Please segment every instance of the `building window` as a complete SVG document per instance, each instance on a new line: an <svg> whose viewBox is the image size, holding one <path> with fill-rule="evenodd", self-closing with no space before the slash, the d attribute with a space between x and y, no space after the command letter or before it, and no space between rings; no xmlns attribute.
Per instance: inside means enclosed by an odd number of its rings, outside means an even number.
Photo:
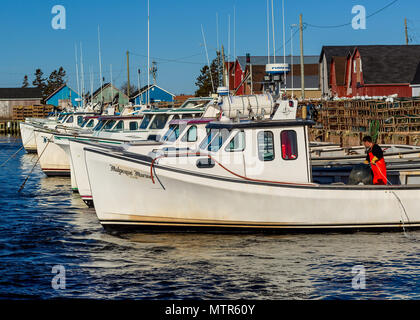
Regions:
<svg viewBox="0 0 420 320"><path fill-rule="evenodd" d="M270 131L262 131L257 134L258 152L259 160L262 161L270 161L274 160L275 156L274 149L274 137L272 132Z"/></svg>
<svg viewBox="0 0 420 320"><path fill-rule="evenodd" d="M354 73L356 73L356 60L354 60L353 63Z"/></svg>
<svg viewBox="0 0 420 320"><path fill-rule="evenodd" d="M359 59L360 68L360 72L363 72L362 67L362 61L363 60Z"/></svg>
<svg viewBox="0 0 420 320"><path fill-rule="evenodd" d="M282 159L285 160L296 160L298 157L297 136L296 132L293 130L285 130L281 132L281 141Z"/></svg>

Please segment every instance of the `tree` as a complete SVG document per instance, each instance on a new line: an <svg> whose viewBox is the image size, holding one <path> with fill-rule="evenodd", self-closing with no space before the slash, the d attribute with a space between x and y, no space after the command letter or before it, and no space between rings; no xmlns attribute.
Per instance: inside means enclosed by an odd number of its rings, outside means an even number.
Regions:
<svg viewBox="0 0 420 320"><path fill-rule="evenodd" d="M64 79L66 75L66 73L62 66L58 70L54 70L50 75L47 82L46 86L43 92L43 95L45 99L47 97L66 83Z"/></svg>
<svg viewBox="0 0 420 320"><path fill-rule="evenodd" d="M130 97L129 97L130 99L133 95L137 90L137 89L134 85L130 84ZM129 83L125 82L120 89L127 95L128 91L127 88L128 90L128 84Z"/></svg>
<svg viewBox="0 0 420 320"><path fill-rule="evenodd" d="M43 77L43 73L41 69L36 69L35 74L35 78L32 83L34 86L38 88L42 91L45 89L46 85L45 81L47 80L44 78Z"/></svg>
<svg viewBox="0 0 420 320"><path fill-rule="evenodd" d="M195 83L198 88L194 95L198 96L209 96L209 94L216 91L218 87L223 84L222 77L223 79L223 69L222 58L220 53L218 50L216 58L210 63L210 68L206 65L200 69L200 74L197 78ZM211 77L210 74L210 69L211 71Z"/></svg>
<svg viewBox="0 0 420 320"><path fill-rule="evenodd" d="M22 87L23 88L27 88L29 86L28 77L29 76L25 75L23 80Z"/></svg>
<svg viewBox="0 0 420 320"><path fill-rule="evenodd" d="M32 83L36 87L40 89L42 94L42 102L45 103L45 99L64 84L65 84L65 79L66 73L63 67L61 67L57 70L55 70L49 75L48 80L44 78L44 74L41 69L36 69L35 74L35 78Z"/></svg>

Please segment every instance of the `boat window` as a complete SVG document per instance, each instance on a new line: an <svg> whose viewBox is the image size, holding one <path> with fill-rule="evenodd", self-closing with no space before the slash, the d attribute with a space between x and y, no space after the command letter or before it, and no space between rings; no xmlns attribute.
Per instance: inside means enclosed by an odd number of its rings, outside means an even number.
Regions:
<svg viewBox="0 0 420 320"><path fill-rule="evenodd" d="M78 116L77 119L77 125L80 126L83 124L84 120L83 118L85 117L82 116Z"/></svg>
<svg viewBox="0 0 420 320"><path fill-rule="evenodd" d="M120 131L124 129L124 124L123 120L119 120L112 130L113 131Z"/></svg>
<svg viewBox="0 0 420 320"><path fill-rule="evenodd" d="M100 120L97 124L93 129L93 131L97 131L101 130L105 123L106 123L106 119L104 122L104 120Z"/></svg>
<svg viewBox="0 0 420 320"><path fill-rule="evenodd" d="M147 128L149 124L151 119L152 119L153 115L148 114L147 116L146 114L140 125L140 129L147 129Z"/></svg>
<svg viewBox="0 0 420 320"><path fill-rule="evenodd" d="M167 115L156 115L153 121L150 126L150 129L163 129L165 126L169 116Z"/></svg>
<svg viewBox="0 0 420 320"><path fill-rule="evenodd" d="M102 128L105 130L109 130L113 127L116 122L115 120L108 120L104 127Z"/></svg>
<svg viewBox="0 0 420 320"><path fill-rule="evenodd" d="M58 117L58 121L59 121L63 120L66 116L67 115L62 114Z"/></svg>
<svg viewBox="0 0 420 320"><path fill-rule="evenodd" d="M227 146L226 146L225 150L228 152L233 152L244 151L245 149L245 135L244 131L240 131L235 135L234 139L233 137Z"/></svg>
<svg viewBox="0 0 420 320"><path fill-rule="evenodd" d="M90 119L86 125L87 128L90 128L94 126L94 121L95 123L94 119Z"/></svg>
<svg viewBox="0 0 420 320"><path fill-rule="evenodd" d="M182 141L185 142L196 142L198 138L197 133L197 127L194 125L190 127L186 133L182 138Z"/></svg>
<svg viewBox="0 0 420 320"><path fill-rule="evenodd" d="M173 120L175 120L180 119L180 115L174 115L172 119Z"/></svg>
<svg viewBox="0 0 420 320"><path fill-rule="evenodd" d="M200 145L201 150L202 149L206 149L209 151L213 152L217 152L221 147L227 139L230 134L230 132L226 129L214 129L209 132L207 136L202 142Z"/></svg>
<svg viewBox="0 0 420 320"><path fill-rule="evenodd" d="M82 128L84 128L88 122L90 120L87 119L85 120L84 120L82 124L79 126Z"/></svg>
<svg viewBox="0 0 420 320"><path fill-rule="evenodd" d="M281 142L282 158L285 160L296 160L298 156L297 139L297 135L295 131L293 130L285 130L281 132Z"/></svg>
<svg viewBox="0 0 420 320"><path fill-rule="evenodd" d="M274 149L274 137L272 132L270 131L262 131L257 134L258 149L258 155L260 160L263 161L270 161L274 160L275 156Z"/></svg>
<svg viewBox="0 0 420 320"><path fill-rule="evenodd" d="M180 134L180 130L179 125L170 125L169 129L168 130L165 134L162 139L162 141L166 141L173 142L177 140Z"/></svg>
<svg viewBox="0 0 420 320"><path fill-rule="evenodd" d="M207 128L206 129L206 136L200 144L200 149L206 149L207 147L214 138L217 133L217 130L211 130Z"/></svg>
<svg viewBox="0 0 420 320"><path fill-rule="evenodd" d="M129 122L129 129L130 131L134 131L138 129L138 122L136 121L133 121Z"/></svg>
<svg viewBox="0 0 420 320"><path fill-rule="evenodd" d="M66 122L67 123L72 123L73 121L73 116L69 116Z"/></svg>

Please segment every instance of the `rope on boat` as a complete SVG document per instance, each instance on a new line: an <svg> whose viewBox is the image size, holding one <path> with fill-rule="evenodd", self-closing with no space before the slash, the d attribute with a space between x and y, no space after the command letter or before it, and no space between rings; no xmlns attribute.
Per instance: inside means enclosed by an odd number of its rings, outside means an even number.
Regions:
<svg viewBox="0 0 420 320"><path fill-rule="evenodd" d="M24 147L25 145L30 139L34 133L34 132L33 130L30 136L26 142L22 142L22 146L13 154L4 162L0 165L0 169L2 167L18 154Z"/></svg>
<svg viewBox="0 0 420 320"><path fill-rule="evenodd" d="M41 153L37 160L31 169L28 175L25 179L18 191L19 194L23 189L25 185L33 171L38 162L44 153L48 146L51 140L49 138L48 141L45 147Z"/></svg>
<svg viewBox="0 0 420 320"><path fill-rule="evenodd" d="M267 183L283 185L287 185L308 186L315 186L318 184L310 183L299 183L285 182L275 181L256 179L247 177L239 174L227 168L208 154L206 154L201 156L205 156L206 156L220 166L220 167L236 177L249 181L256 182ZM151 178L154 185L155 183L153 174L154 168L155 161L161 158L167 157L167 155L162 155L152 159L150 170ZM200 153L188 153L184 154L180 154L176 156L182 156L200 156L202 155Z"/></svg>

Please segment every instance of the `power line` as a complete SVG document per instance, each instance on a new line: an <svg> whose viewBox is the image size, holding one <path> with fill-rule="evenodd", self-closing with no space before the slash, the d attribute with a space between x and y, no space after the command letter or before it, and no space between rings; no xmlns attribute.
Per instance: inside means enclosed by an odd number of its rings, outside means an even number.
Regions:
<svg viewBox="0 0 420 320"><path fill-rule="evenodd" d="M348 26L352 24L352 22L347 23L338 25L332 25L328 26L316 25L306 23L307 26L315 28L321 28L325 29L334 28L340 28L346 26ZM400 0L394 0L387 5L371 14L366 17L366 20L378 14L394 4Z"/></svg>

